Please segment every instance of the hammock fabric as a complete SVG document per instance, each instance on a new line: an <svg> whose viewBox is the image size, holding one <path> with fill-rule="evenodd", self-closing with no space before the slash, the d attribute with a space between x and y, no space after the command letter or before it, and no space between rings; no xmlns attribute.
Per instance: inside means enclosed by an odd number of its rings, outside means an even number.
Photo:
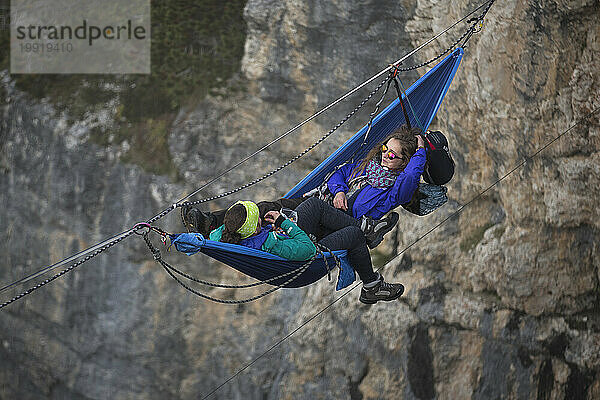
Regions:
<svg viewBox="0 0 600 400"><path fill-rule="evenodd" d="M207 240L200 233L184 233L171 236L172 243L178 251L191 255L201 252L238 270L261 281L275 277L302 267L306 263L301 261L291 261L269 253L243 246ZM315 282L324 276L337 265L331 253L325 252L325 261L321 256L312 262L306 271L284 287L291 288L306 286ZM355 274L347 259L347 250L332 251L341 263L336 289L341 290L355 281ZM271 285L280 285L289 280L292 275L272 281Z"/></svg>
<svg viewBox="0 0 600 400"><path fill-rule="evenodd" d="M245 274L262 281L279 276L302 266L305 262L293 262L265 252L241 246L207 240L198 234L173 235L173 243L177 249L189 255L201 252L228 265ZM328 173L352 158L359 159L365 156L370 149L406 122L399 99L397 98L373 119L371 131L363 144L368 125L366 125L312 171L286 194L285 198L297 198L320 185ZM411 126L420 126L424 131L428 128L441 104L460 63L464 52L462 48L458 48L425 74L406 90L407 102L403 94L404 104L410 104L408 115ZM327 274L329 269L335 267L335 262L330 254L325 261L321 258L314 261L309 268L298 277L284 287L301 287L315 282ZM339 258L342 264L337 286L338 290L352 283L355 277L346 257L346 251L333 251ZM286 277L269 283L275 285L280 285L290 278Z"/></svg>
<svg viewBox="0 0 600 400"><path fill-rule="evenodd" d="M397 97L391 104L374 118L371 130L364 146L363 140L369 126L367 124L288 192L284 197L289 198L296 198L320 185L328 173L351 158L360 159L365 156L372 147L384 139L396 129L406 123L399 100ZM423 130L427 130L443 100L462 58L464 52L462 48L458 48L425 74L406 90L407 101L403 99L405 105L409 104L408 113L411 126L420 126ZM413 112L417 115L418 121L414 117Z"/></svg>

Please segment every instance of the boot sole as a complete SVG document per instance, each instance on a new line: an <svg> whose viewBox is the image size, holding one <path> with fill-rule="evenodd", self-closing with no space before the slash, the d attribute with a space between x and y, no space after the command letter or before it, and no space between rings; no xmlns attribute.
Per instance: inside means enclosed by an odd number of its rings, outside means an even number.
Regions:
<svg viewBox="0 0 600 400"><path fill-rule="evenodd" d="M359 301L365 304L369 304L369 305L377 303L379 301L392 301L397 299L400 297L401 297L405 290L404 285L403 288L398 294L391 298L386 299L370 300L364 299L361 297L359 297Z"/></svg>
<svg viewBox="0 0 600 400"><path fill-rule="evenodd" d="M372 249L378 246L383 240L384 236L388 233L394 228L397 223L399 219L399 215L398 214L394 212L393 215L394 215L393 219L394 221L389 228L385 229L378 240L371 242L367 242L369 249Z"/></svg>
<svg viewBox="0 0 600 400"><path fill-rule="evenodd" d="M197 230L195 226L190 222L188 216L189 212L191 209L191 207L187 206L181 208L181 216L183 224L186 229L188 233L193 233L197 232Z"/></svg>

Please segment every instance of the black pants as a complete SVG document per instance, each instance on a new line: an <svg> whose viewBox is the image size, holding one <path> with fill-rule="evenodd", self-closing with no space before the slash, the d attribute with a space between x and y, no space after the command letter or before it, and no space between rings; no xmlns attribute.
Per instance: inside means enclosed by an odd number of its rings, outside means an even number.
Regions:
<svg viewBox="0 0 600 400"><path fill-rule="evenodd" d="M279 211L284 208L295 210L299 204L301 204L307 198L295 198L293 199L281 198L275 201L265 201L257 203L259 210L259 215L261 220L268 211ZM222 225L224 220L225 215L227 210L225 209L212 212L212 213L216 218L216 226L218 227ZM264 220L262 220L263 224L264 226Z"/></svg>
<svg viewBox="0 0 600 400"><path fill-rule="evenodd" d="M295 208L298 215L298 226L307 233L316 235L318 243L332 250L347 250L350 263L364 283L374 282L379 277L373 270L369 251L365 239L364 234L360 228L360 221L337 209L317 198L312 197L307 199Z"/></svg>

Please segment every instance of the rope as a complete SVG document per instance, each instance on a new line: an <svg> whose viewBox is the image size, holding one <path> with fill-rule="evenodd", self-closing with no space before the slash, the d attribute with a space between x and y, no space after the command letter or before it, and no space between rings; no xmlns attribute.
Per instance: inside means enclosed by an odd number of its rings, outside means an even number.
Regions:
<svg viewBox="0 0 600 400"><path fill-rule="evenodd" d="M229 191L218 195L191 202L178 202L177 206L180 207L191 205L196 205L225 197L254 185L273 175L302 157L307 153L317 146L331 135L368 102L380 89L389 79L389 77L384 80L357 106L330 130L319 139L296 156L285 163L264 175L263 176ZM213 179L195 192L196 193L210 184L215 179ZM194 193L185 197L187 198L191 197ZM218 176L217 178L223 175L224 173ZM239 162L236 166L240 164Z"/></svg>
<svg viewBox="0 0 600 400"><path fill-rule="evenodd" d="M281 279L285 278L299 271L304 266L301 266L295 269L274 277L265 280L243 285L229 285L217 283L214 283L202 280L188 274L168 264L169 269L176 274L184 277L189 280L206 286L220 288L238 289L247 288L258 286L272 282ZM331 254L336 262L337 266L339 262L336 257L332 252Z"/></svg>
<svg viewBox="0 0 600 400"><path fill-rule="evenodd" d="M389 77L383 81L357 106L337 124L318 140L299 154L282 165L261 177L239 187L222 194L192 202L180 203L185 199L190 197L207 186L214 181L241 164L244 160L207 183L195 192L187 196L146 221L146 224L151 224L162 218L176 208L188 205L195 205L225 197L254 185L271 176L286 167L300 158L317 146L331 135L366 104L380 89L389 79ZM57 268L73 260L81 257L91 252L107 243L111 243L117 238L124 238L130 236L137 228L138 224L133 228L97 244L83 251L45 268L42 269L33 274L14 282L0 289L0 293L18 284L24 283L49 271ZM269 144L249 157L257 154L275 142L274 141ZM36 287L19 296L19 298L38 288ZM57 275L51 279L52 280L56 279ZM116 239L119 243L122 239ZM94 255L100 254L96 252ZM45 282L42 286L49 282ZM284 135L276 141L281 139Z"/></svg>
<svg viewBox="0 0 600 400"><path fill-rule="evenodd" d="M110 243L123 235L128 235L131 229L120 233L97 244L76 254L69 257L61 261L44 268L32 274L22 278L5 286L0 289L0 293L5 291L16 285L24 283L37 277L41 275L50 270L55 269L70 262L82 257L107 244Z"/></svg>
<svg viewBox="0 0 600 400"><path fill-rule="evenodd" d="M84 263L128 237L135 232L131 229L113 241L106 244L100 248L93 252L94 253L75 263L66 269L55 275L49 278L30 288L9 300L1 304L0 305L0 309L5 307L27 295L51 282L60 277L71 271L80 265ZM97 246L92 247L96 248ZM10 287L11 285L7 286Z"/></svg>
<svg viewBox="0 0 600 400"><path fill-rule="evenodd" d="M360 282L354 285L341 295L290 332L282 338L277 341L270 347L258 356L241 368L209 393L201 398L204 400L208 398L228 383L234 379L288 339L322 314L329 310L330 308L360 286ZM580 120L546 144L532 155L528 157L516 166L510 171L468 202L449 217L445 219L400 252L393 259L377 270L378 272L382 270L394 260L451 218L455 216L463 209L511 174L527 162L532 159L582 122L587 119L600 110L600 106L588 114L580 119Z"/></svg>
<svg viewBox="0 0 600 400"><path fill-rule="evenodd" d="M269 283L276 280L284 278L293 274L299 271L303 266L301 266L295 269L274 277L265 280L243 285L229 285L223 284L213 283L196 278L186 273L179 270L172 266L167 264L169 269L176 274L182 276L189 280L206 286L218 288L238 289L247 288L258 286Z"/></svg>
<svg viewBox="0 0 600 400"><path fill-rule="evenodd" d="M464 39L465 39L461 47L466 47L468 40L472 37L473 33L477 33L481 30L476 27L481 24L487 13L491 7L495 0L491 0L488 2L482 4L470 13L466 15L450 27L443 32L444 33L452 27L463 21L468 17L483 7L487 4L485 9L480 15L469 20L467 22L475 21L464 33L443 52L425 62L410 67L402 68L398 68L403 62L397 62L393 63L398 72L399 71L405 72L418 69L426 66L438 60L443 56L452 50Z"/></svg>
<svg viewBox="0 0 600 400"><path fill-rule="evenodd" d="M431 233L447 221L455 217L465 208L483 195L518 169L537 156L544 150L587 119L600 110L600 106L582 118L576 123L547 143L530 156L526 157L508 172L466 203L460 207L453 213L444 219L404 249L388 262L388 264L413 246ZM378 271L384 268L387 264L378 269Z"/></svg>

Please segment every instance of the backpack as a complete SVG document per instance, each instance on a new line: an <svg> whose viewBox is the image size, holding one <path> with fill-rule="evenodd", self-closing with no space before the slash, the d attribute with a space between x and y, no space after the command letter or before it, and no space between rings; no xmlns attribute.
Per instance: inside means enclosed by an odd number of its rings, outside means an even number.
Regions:
<svg viewBox="0 0 600 400"><path fill-rule="evenodd" d="M455 164L449 151L448 140L441 131L428 131L424 136L425 145L427 149L427 159L423 174L423 178L427 183L435 185L444 185L450 181L454 174Z"/></svg>

